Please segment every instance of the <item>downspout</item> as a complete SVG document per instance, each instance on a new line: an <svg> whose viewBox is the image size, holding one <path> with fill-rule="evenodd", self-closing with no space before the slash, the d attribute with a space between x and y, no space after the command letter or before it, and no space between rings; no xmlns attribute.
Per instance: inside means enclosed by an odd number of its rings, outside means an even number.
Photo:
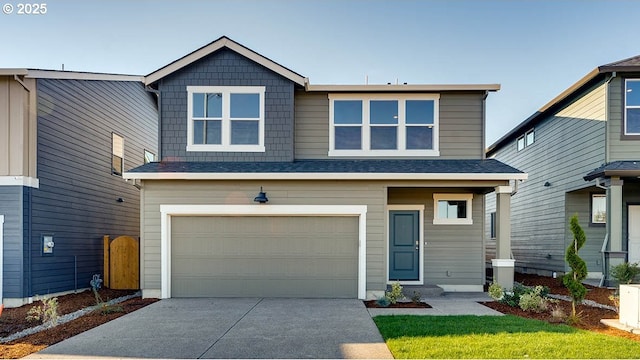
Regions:
<svg viewBox="0 0 640 360"><path fill-rule="evenodd" d="M149 86L145 86L145 90L156 95L157 100L158 116L157 114L158 122L158 132L157 137L158 135L157 142L158 147L157 149L158 155L157 160L160 161L162 160L162 148L161 144L162 134L162 115L161 98L161 94L159 90L154 89Z"/></svg>
<svg viewBox="0 0 640 360"><path fill-rule="evenodd" d="M605 129L605 164L609 162L610 158L610 152L609 129L609 115L610 109L609 110L610 99L609 83L618 75L615 71L610 74L612 75L605 81Z"/></svg>
<svg viewBox="0 0 640 360"><path fill-rule="evenodd" d="M485 142L486 144L486 122L487 124L486 117L486 99L488 96L489 91L485 91L484 93L482 105L482 142L481 159L486 159Z"/></svg>

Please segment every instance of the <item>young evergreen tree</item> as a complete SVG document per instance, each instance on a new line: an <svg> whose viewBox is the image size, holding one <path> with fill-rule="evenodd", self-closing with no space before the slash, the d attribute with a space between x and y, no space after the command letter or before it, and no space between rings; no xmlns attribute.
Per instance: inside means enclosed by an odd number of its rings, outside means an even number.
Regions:
<svg viewBox="0 0 640 360"><path fill-rule="evenodd" d="M578 254L579 249L584 245L586 238L584 231L579 224L577 215L574 215L570 220L570 228L574 238L572 242L566 251L565 260L571 268L571 271L565 275L562 279L564 285L568 290L572 299L572 318L577 320L576 309L576 304L581 303L585 296L587 291L582 282L587 277L587 267L586 263Z"/></svg>

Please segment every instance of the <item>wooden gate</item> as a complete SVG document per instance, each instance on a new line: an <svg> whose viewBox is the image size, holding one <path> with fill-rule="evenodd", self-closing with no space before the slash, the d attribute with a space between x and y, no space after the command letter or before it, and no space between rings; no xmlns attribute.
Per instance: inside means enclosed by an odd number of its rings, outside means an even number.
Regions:
<svg viewBox="0 0 640 360"><path fill-rule="evenodd" d="M127 236L121 236L111 241L108 234L103 237L104 243L104 286L113 289L139 289L139 242L134 238Z"/></svg>

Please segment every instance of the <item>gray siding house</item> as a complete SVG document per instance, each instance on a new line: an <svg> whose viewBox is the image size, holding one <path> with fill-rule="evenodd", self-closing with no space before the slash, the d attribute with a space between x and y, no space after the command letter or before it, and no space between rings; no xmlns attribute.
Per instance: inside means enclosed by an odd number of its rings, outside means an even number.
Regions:
<svg viewBox="0 0 640 360"><path fill-rule="evenodd" d="M211 296L324 297L369 298L381 295L391 281L413 286L439 286L449 291L482 291L484 283L484 194L499 193L498 253L494 262L497 280L509 287L513 281L513 263L509 258L510 181L524 179L527 175L498 161L484 159L485 97L500 86L496 85L313 85L304 77L224 36L146 76L144 84L158 92L160 107L160 160L128 171L123 175L141 187L141 286L144 296L161 298Z"/></svg>
<svg viewBox="0 0 640 360"><path fill-rule="evenodd" d="M576 213L588 238L579 255L586 261L590 277L606 281L607 270L611 265L627 260L631 262L640 262L640 229L636 228L640 222L640 188L638 180L640 173L640 56L597 67L488 148L486 157L496 159L527 172L530 178L517 186L517 192L512 199L512 249L516 270L547 275L569 271L564 259L565 250L573 238L568 226L569 218ZM492 258L494 253L491 228L494 198L490 194L487 198L487 259Z"/></svg>
<svg viewBox="0 0 640 360"><path fill-rule="evenodd" d="M93 274L102 274L103 256L102 238L104 234L139 236L139 190L122 178L122 172L144 164L145 158L157 153L157 111L154 94L145 91L142 77L121 75L18 69L0 69L0 255L0 298L7 307L23 305L36 295L46 295L87 288Z"/></svg>

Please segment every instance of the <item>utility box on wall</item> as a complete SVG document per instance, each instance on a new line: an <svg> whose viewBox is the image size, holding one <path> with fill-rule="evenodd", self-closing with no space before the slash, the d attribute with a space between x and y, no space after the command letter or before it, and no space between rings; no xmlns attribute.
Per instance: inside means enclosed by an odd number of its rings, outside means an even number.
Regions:
<svg viewBox="0 0 640 360"><path fill-rule="evenodd" d="M633 285L620 285L620 299L619 320L621 324L635 328L640 328L640 285L635 284Z"/></svg>

